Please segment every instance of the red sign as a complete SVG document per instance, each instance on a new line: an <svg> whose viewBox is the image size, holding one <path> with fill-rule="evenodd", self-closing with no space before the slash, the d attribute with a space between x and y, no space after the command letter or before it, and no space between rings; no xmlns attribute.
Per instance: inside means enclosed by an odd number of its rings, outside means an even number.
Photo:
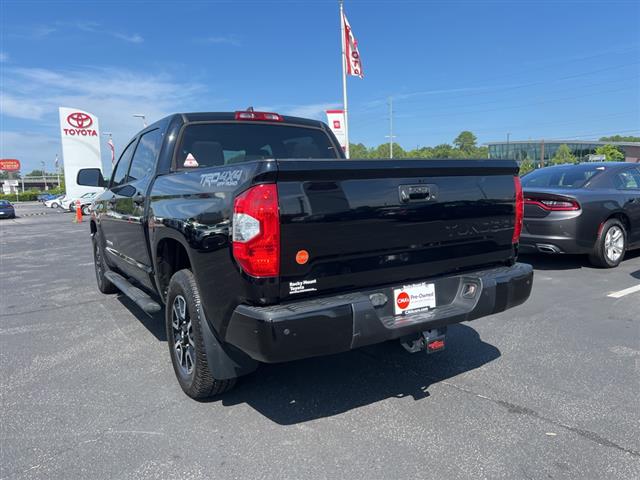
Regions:
<svg viewBox="0 0 640 480"><path fill-rule="evenodd" d="M21 167L20 162L19 160L15 159L0 159L0 170L11 171L19 171Z"/></svg>
<svg viewBox="0 0 640 480"><path fill-rule="evenodd" d="M405 292L401 292L398 296L396 301L399 308L404 310L405 309L409 307L410 301L410 296Z"/></svg>
<svg viewBox="0 0 640 480"><path fill-rule="evenodd" d="M75 112L68 115L66 119L67 123L74 128L63 128L65 135L76 136L98 136L96 130L88 128L93 125L93 120L91 116L82 112Z"/></svg>
<svg viewBox="0 0 640 480"><path fill-rule="evenodd" d="M76 112L71 114L67 116L67 121L72 127L79 128L87 128L91 126L93 122L92 118L87 114L80 112Z"/></svg>

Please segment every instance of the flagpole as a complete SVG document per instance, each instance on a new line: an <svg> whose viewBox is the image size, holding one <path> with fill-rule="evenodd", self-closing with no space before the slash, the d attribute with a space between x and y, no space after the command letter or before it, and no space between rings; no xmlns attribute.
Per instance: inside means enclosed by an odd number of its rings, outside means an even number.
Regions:
<svg viewBox="0 0 640 480"><path fill-rule="evenodd" d="M346 56L345 31L343 5L343 0L340 0L340 14L341 34L342 56L342 72L343 94L344 125L345 135L345 155L348 160L350 157L349 135L348 120L348 110L347 93L346 66L347 59Z"/></svg>

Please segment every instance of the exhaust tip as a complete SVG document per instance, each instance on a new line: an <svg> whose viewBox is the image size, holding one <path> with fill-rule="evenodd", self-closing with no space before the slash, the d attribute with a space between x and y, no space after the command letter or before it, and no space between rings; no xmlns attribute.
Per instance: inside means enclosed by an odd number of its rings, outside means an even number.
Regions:
<svg viewBox="0 0 640 480"><path fill-rule="evenodd" d="M539 252L549 254L558 254L563 252L557 247L557 246L549 244L536 244L536 247Z"/></svg>

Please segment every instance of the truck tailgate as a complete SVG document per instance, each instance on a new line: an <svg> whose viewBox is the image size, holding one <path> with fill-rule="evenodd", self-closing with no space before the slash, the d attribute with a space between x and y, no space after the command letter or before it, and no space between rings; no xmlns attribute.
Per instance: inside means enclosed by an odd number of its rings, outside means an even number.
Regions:
<svg viewBox="0 0 640 480"><path fill-rule="evenodd" d="M518 172L516 162L481 160L278 160L278 193L280 205L281 233L280 298L284 300L391 283L404 283L479 266L504 264L515 257L512 241L515 211L514 175Z"/></svg>

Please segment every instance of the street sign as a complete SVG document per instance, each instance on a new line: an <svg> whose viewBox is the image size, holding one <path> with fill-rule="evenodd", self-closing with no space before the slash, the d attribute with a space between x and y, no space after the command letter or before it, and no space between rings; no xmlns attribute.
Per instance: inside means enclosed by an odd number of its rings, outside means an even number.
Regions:
<svg viewBox="0 0 640 480"><path fill-rule="evenodd" d="M595 162L606 161L606 155L602 154L589 154L588 157L588 161L591 162Z"/></svg>
<svg viewBox="0 0 640 480"><path fill-rule="evenodd" d="M0 170L10 171L14 172L15 171L19 171L21 166L19 160L15 159L0 159Z"/></svg>

